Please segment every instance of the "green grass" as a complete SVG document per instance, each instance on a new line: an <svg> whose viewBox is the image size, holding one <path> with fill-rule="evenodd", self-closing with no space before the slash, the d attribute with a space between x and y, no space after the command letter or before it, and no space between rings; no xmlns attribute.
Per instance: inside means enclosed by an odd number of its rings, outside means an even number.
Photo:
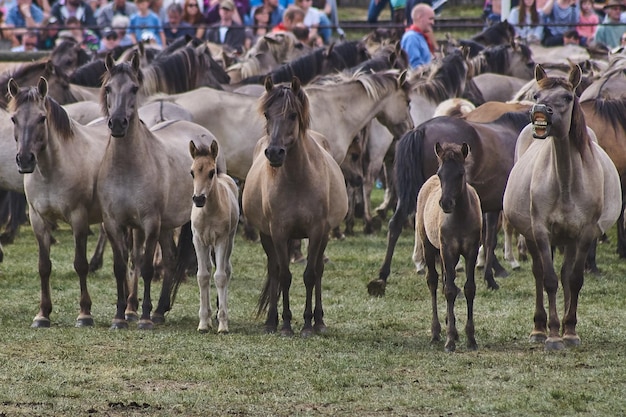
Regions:
<svg viewBox="0 0 626 417"><path fill-rule="evenodd" d="M615 255L615 236L598 250L603 276L587 276L580 303L578 329L583 346L551 354L526 340L532 327L534 288L528 263L505 279L498 279L502 289L489 292L483 280L478 280L475 315L478 352L465 350L465 301L460 297L456 307L460 338L456 353L444 354L442 343L430 344L430 299L424 277L415 274L410 258L413 242L411 231L405 231L399 241L385 298L371 298L365 286L376 275L385 251L385 231L373 236L356 235L341 241L331 241L326 252L331 261L326 267L323 284L327 335L305 339L263 334L263 319L255 316L257 299L264 279L265 258L261 246L238 237L233 256L234 275L230 288L230 335L197 334L198 289L192 276L183 286L166 323L152 331L140 331L133 326L127 331L108 330L115 308L115 290L109 249L103 269L88 278L96 327L73 328L78 309L78 284L72 269L71 236L66 226L54 233L59 242L53 249L52 291L54 306L51 329L31 329L29 325L38 308L37 250L31 230L25 226L16 242L5 247L5 260L0 266L0 341L0 416L320 416L443 416L623 416L626 379L623 350L626 345L625 266ZM296 332L301 328L304 297L301 265L293 265L292 306ZM443 319L444 304L438 306Z"/></svg>

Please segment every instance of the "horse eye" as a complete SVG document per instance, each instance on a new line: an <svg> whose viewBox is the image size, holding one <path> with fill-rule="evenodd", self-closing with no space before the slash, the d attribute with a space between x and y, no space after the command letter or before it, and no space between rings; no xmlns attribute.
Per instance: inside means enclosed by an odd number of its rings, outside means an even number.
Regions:
<svg viewBox="0 0 626 417"><path fill-rule="evenodd" d="M139 87L137 86L133 86L131 90L131 91L133 94L137 94L138 90L139 92Z"/></svg>
<svg viewBox="0 0 626 417"><path fill-rule="evenodd" d="M17 121L15 117L13 116L12 115L11 120L13 123L13 124L17 124Z"/></svg>
<svg viewBox="0 0 626 417"><path fill-rule="evenodd" d="M112 89L108 86L106 86L105 85L104 90L106 94L110 94L111 90Z"/></svg>
<svg viewBox="0 0 626 417"><path fill-rule="evenodd" d="M195 178L193 170L189 172L191 173L190 174L192 178Z"/></svg>
<svg viewBox="0 0 626 417"><path fill-rule="evenodd" d="M294 112L289 115L289 119L292 121L295 121L297 117L297 113L295 112Z"/></svg>
<svg viewBox="0 0 626 417"><path fill-rule="evenodd" d="M567 95L565 98L566 102L570 103L571 102L573 101L573 96L571 95Z"/></svg>
<svg viewBox="0 0 626 417"><path fill-rule="evenodd" d="M209 179L213 179L215 175L215 169L213 169L209 171L208 175Z"/></svg>
<svg viewBox="0 0 626 417"><path fill-rule="evenodd" d="M46 117L47 116L43 115L38 119L38 123L42 124L43 123L46 121Z"/></svg>
<svg viewBox="0 0 626 417"><path fill-rule="evenodd" d="M533 95L533 100L537 100L538 99L538 95L536 94Z"/></svg>
<svg viewBox="0 0 626 417"><path fill-rule="evenodd" d="M264 115L265 118L268 119L269 119L267 112L265 112Z"/></svg>

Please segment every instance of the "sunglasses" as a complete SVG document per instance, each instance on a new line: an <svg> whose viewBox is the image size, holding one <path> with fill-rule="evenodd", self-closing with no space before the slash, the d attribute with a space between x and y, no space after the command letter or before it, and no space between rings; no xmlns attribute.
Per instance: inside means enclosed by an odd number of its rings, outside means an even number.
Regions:
<svg viewBox="0 0 626 417"><path fill-rule="evenodd" d="M198 7L198 4L193 4L191 3L186 6L188 7L194 8Z"/></svg>

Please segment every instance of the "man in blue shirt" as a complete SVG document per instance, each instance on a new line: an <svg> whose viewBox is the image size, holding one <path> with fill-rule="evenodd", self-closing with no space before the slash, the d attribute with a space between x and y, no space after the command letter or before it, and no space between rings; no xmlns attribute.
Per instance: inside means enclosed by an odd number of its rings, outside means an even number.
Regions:
<svg viewBox="0 0 626 417"><path fill-rule="evenodd" d="M427 64L431 62L433 53L435 52L435 40L433 30L435 15L433 9L427 4L421 3L412 8L411 15L413 24L408 27L401 39L401 46L408 56L411 68L415 68L421 65Z"/></svg>
<svg viewBox="0 0 626 417"><path fill-rule="evenodd" d="M32 0L18 0L16 4L8 10L7 14L6 23L7 28L17 28L11 32L21 44L21 36L28 30L33 30L40 26L44 18L43 11L36 5L32 4Z"/></svg>

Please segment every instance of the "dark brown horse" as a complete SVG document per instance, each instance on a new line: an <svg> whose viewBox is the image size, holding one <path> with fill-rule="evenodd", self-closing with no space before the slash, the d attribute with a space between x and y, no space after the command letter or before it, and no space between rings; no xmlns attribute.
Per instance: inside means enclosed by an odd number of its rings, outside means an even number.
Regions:
<svg viewBox="0 0 626 417"><path fill-rule="evenodd" d="M455 284L456 273L455 268L461 256L464 256L466 277L464 292L467 303L467 320L465 328L468 349L475 350L477 346L474 334L473 305L476 289L474 275L481 238L482 220L480 201L477 193L473 187L467 183L465 165L470 148L465 142L461 145L437 142L435 146L439 167L436 175L431 176L420 190L417 201L415 234L416 248L422 249L427 266L427 282L430 290L432 303L432 317L431 332L433 341L439 341L441 329L437 309L437 293L439 278L436 268L437 255L441 258L444 290L447 302L446 319L447 326L445 350L450 352L455 350L458 336L454 311L454 306L459 290Z"/></svg>
<svg viewBox="0 0 626 417"><path fill-rule="evenodd" d="M282 293L283 306L281 334L293 335L289 294L292 278L290 270L289 242L293 239L309 238L307 264L304 274L306 298L302 336L309 336L316 332L324 332L326 328L323 319L322 296L322 277L324 270L324 253L331 229L339 225L347 212L348 204L344 179L339 166L322 143L317 142L309 131L310 118L308 97L295 76L290 86L274 86L269 76L265 84L266 92L261 99L260 109L266 120L265 135L258 141L254 153L254 160L247 176L242 198L243 211L250 224L259 229L262 244L267 256L267 278L259 302L259 314L268 309L265 326L266 332L276 332L278 324L278 300ZM313 293L315 293L315 305L313 308Z"/></svg>
<svg viewBox="0 0 626 417"><path fill-rule="evenodd" d="M384 294L387 279L390 273L392 256L403 226L408 216L414 212L417 195L427 178L436 173L438 164L434 154L430 151L441 138L460 144L464 142L470 146L472 153L466 167L470 184L475 187L480 197L482 209L485 214L485 229L484 243L486 251L485 279L489 288L494 289L500 288L494 278L493 269L496 265L494 250L496 242L497 219L502 207L502 198L508 175L513 165L515 147L517 136L524 126L528 124L528 110L530 106L526 106L523 110L505 113L493 121L485 123L471 122L454 117L438 117L427 121L405 135L397 145L394 166L397 181L396 186L398 201L395 211L389 223L387 250L383 264L380 269L378 279L371 281L368 285L368 292L373 295L380 295ZM473 111L482 112L482 106ZM494 119L484 115L483 119ZM472 111L465 117L471 117Z"/></svg>

